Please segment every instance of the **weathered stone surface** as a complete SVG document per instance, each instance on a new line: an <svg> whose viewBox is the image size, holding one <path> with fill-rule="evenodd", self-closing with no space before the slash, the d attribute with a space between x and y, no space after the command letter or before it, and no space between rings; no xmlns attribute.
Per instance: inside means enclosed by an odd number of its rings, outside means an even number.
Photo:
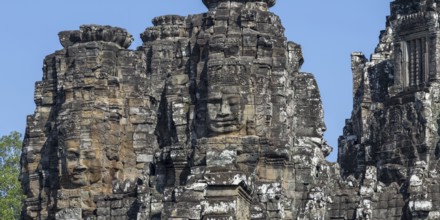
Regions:
<svg viewBox="0 0 440 220"><path fill-rule="evenodd" d="M354 80L354 110L340 139L338 164L326 162L325 158L332 150L323 138L325 127L319 90L312 74L301 72L300 68L304 61L300 45L286 40L280 19L268 10L275 4L275 0L203 0L209 11L203 14L186 16L169 15L153 18L153 25L140 35L143 43L137 50L128 50L133 37L123 29L109 26L87 25L76 31L63 31L59 35L63 49L45 57L42 81L36 83L35 94L36 112L29 117L23 151L21 181L27 197L23 209L23 219L297 219L438 219L440 215L440 195L438 169L439 146L438 122L440 85L437 81L437 9L434 1L397 0L392 3L392 13L371 61L359 53L352 53Z"/></svg>
<svg viewBox="0 0 440 220"><path fill-rule="evenodd" d="M378 197L375 187L390 186L398 186L402 199L387 198L389 206L381 206L385 203L379 202L379 206L375 207L374 200L370 199L358 209L357 215L374 217L399 210L394 217L405 219L438 219L440 209L438 199L432 199L438 196L431 188L439 188L438 165L438 143L440 139L438 128L440 110L439 106L438 59L439 50L438 41L438 17L440 10L437 5L438 1L424 0L415 0L409 1L397 0L391 3L391 15L387 20L386 30L381 32L380 41L370 60L366 59L362 53L352 53L354 107L351 118L347 120L343 135L339 140L339 162L341 166L341 174L345 177L352 175L370 186L361 187L361 196Z"/></svg>
<svg viewBox="0 0 440 220"><path fill-rule="evenodd" d="M112 42L124 48L128 48L133 40L132 36L124 29L109 26L91 25L82 25L79 31L64 31L59 33L60 42L63 47L68 47L73 45L77 43L81 43L97 41Z"/></svg>

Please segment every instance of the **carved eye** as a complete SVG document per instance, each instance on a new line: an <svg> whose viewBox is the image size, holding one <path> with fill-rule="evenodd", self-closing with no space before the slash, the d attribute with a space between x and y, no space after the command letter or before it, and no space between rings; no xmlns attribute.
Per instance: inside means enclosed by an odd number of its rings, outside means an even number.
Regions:
<svg viewBox="0 0 440 220"><path fill-rule="evenodd" d="M96 159L96 153L92 151L93 152L87 152L85 155L86 158L89 159Z"/></svg>
<svg viewBox="0 0 440 220"><path fill-rule="evenodd" d="M218 98L212 98L208 100L208 103L211 104L221 104L222 100Z"/></svg>
<svg viewBox="0 0 440 220"><path fill-rule="evenodd" d="M228 101L229 105L237 105L241 102L240 101L238 97L232 97L228 99Z"/></svg>
<svg viewBox="0 0 440 220"><path fill-rule="evenodd" d="M78 153L74 152L68 152L66 158L70 161L75 161L77 160L79 156Z"/></svg>

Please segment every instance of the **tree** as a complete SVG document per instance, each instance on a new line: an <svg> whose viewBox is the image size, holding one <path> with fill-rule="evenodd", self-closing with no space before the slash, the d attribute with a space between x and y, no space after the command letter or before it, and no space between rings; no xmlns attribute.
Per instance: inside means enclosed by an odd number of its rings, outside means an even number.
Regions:
<svg viewBox="0 0 440 220"><path fill-rule="evenodd" d="M20 159L22 143L21 138L21 134L17 132L12 132L8 135L0 137L0 219L5 220L20 219L22 201L24 197L21 187L21 185L18 179L20 171Z"/></svg>

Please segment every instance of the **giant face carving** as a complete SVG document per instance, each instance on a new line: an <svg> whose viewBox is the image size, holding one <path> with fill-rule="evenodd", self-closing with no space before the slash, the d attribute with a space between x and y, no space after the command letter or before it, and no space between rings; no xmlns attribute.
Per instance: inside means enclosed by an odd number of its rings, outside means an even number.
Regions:
<svg viewBox="0 0 440 220"><path fill-rule="evenodd" d="M211 135L216 135L229 133L238 132L243 129L244 125L244 104L239 94L235 92L230 93L235 89L231 89L226 87L227 88L220 89L216 91L209 92L207 106L208 111L207 118L207 125Z"/></svg>
<svg viewBox="0 0 440 220"><path fill-rule="evenodd" d="M65 165L67 177L70 183L79 186L83 186L90 185L97 182L101 179L101 153L98 149L90 148L81 148L80 145L75 142L67 142L65 160Z"/></svg>

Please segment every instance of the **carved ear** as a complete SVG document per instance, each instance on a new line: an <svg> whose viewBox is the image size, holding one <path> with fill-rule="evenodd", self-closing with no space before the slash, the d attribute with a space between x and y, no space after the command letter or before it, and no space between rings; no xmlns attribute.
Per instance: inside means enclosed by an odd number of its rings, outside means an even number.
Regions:
<svg viewBox="0 0 440 220"><path fill-rule="evenodd" d="M254 120L247 120L246 123L246 131L247 135L256 135L256 126Z"/></svg>

